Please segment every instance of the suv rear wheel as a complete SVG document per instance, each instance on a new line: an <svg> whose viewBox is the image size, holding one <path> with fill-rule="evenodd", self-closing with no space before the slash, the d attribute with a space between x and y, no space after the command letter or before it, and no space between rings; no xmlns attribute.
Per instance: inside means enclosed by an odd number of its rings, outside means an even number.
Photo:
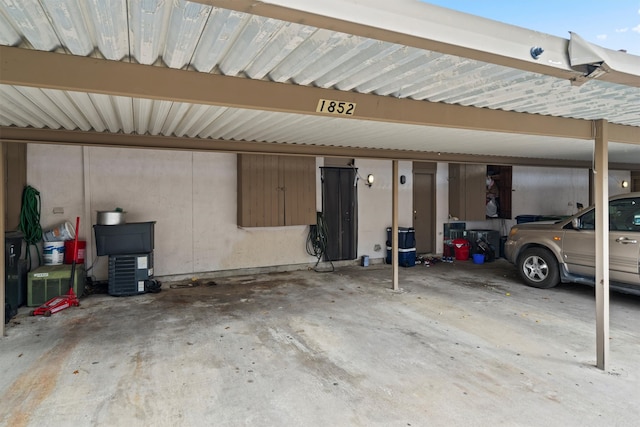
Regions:
<svg viewBox="0 0 640 427"><path fill-rule="evenodd" d="M537 247L535 248L526 249L518 259L518 267L520 275L527 285L538 288L548 289L558 285L559 281L559 267L552 253L546 249Z"/></svg>

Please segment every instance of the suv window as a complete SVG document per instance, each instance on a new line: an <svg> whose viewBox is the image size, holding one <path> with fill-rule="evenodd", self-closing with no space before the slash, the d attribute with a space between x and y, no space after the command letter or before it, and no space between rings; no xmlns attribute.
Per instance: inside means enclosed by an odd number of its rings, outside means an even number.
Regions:
<svg viewBox="0 0 640 427"><path fill-rule="evenodd" d="M609 205L609 217L610 231L633 231L640 232L640 198L629 198L611 201ZM580 217L580 228L584 230L595 230L595 209L592 209Z"/></svg>
<svg viewBox="0 0 640 427"><path fill-rule="evenodd" d="M610 226L610 230L615 231L633 231L640 232L640 198L631 198L627 199L622 199L611 201L609 206Z"/></svg>
<svg viewBox="0 0 640 427"><path fill-rule="evenodd" d="M592 209L584 215L580 217L580 227L581 229L590 230L595 230L595 209Z"/></svg>

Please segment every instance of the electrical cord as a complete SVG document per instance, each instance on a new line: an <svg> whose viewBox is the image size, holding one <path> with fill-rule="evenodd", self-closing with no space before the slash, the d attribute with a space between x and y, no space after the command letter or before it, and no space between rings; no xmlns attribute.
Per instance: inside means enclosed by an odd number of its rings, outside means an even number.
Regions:
<svg viewBox="0 0 640 427"><path fill-rule="evenodd" d="M23 232L25 240L27 244L26 253L26 257L28 261L28 269L31 270L31 255L30 246L35 246L38 257L39 265L41 265L42 261L39 250L36 244L42 240L42 229L40 223L41 207L40 192L31 186L27 186L23 189L19 229Z"/></svg>
<svg viewBox="0 0 640 427"><path fill-rule="evenodd" d="M306 246L307 253L312 256L317 256L317 261L313 269L317 272L332 272L336 270L330 258L326 254L328 242L328 235L327 226L324 220L322 213L318 212L317 215L317 224L313 225L310 225L310 229L307 237ZM332 268L329 270L319 270L318 266L323 256L328 260Z"/></svg>

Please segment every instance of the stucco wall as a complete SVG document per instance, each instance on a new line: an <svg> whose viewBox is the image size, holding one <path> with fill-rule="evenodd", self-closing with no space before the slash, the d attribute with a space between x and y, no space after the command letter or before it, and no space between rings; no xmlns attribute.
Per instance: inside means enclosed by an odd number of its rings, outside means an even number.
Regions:
<svg viewBox="0 0 640 427"><path fill-rule="evenodd" d="M88 241L87 266L93 266L91 273L99 281L107 278L107 257L95 257L92 226L96 221L96 212L120 207L127 211L127 222L155 221L155 272L157 276L194 274L204 272L254 267L313 263L317 260L306 253L307 226L255 228L241 228L236 225L236 154L64 146L29 144L27 182L41 193L41 225L46 230L64 221L75 222L76 215L81 217L80 238ZM524 214L570 215L576 211L576 203L588 204L588 171L580 169L513 167L513 216ZM369 188L362 180L358 184L358 256L367 255L374 259L386 257L386 228L392 224L392 161L356 159L356 165L361 178L373 173L376 182ZM448 221L448 164L439 162L436 177L436 249L441 253L443 241L443 224ZM406 183L399 186L399 226L413 226L413 194L412 162L399 162L399 175L406 176ZM496 229L505 235L516 220L493 220L467 222L467 229ZM611 195L630 191L621 188L620 181L630 179L629 172L612 171L609 175L609 190ZM317 172L317 209L321 210L320 168ZM65 213L55 214L53 208L62 208ZM323 166L320 157L316 166Z"/></svg>
<svg viewBox="0 0 640 427"><path fill-rule="evenodd" d="M564 168L522 167L514 167L512 184L513 192L513 214L514 218L519 215L528 214L571 215L578 211L577 203L581 203L585 207L589 207L589 169ZM610 196L629 192L629 188L625 189L621 187L622 180L630 181L630 171L609 171L608 178L608 190Z"/></svg>
<svg viewBox="0 0 640 427"><path fill-rule="evenodd" d="M364 179L370 174L374 175L375 179L374 183L370 188L361 181L358 186L358 256L368 255L372 258L384 258L386 254L386 228L392 226L392 174L392 161L356 159L356 166L360 175ZM412 176L412 162L403 161L398 163L399 169L399 175L405 175L406 179L405 184L399 184L398 203L398 226L403 227L413 227L412 204L413 181Z"/></svg>
<svg viewBox="0 0 640 427"><path fill-rule="evenodd" d="M258 228L240 228L236 224L236 154L229 154L109 148L88 148L31 144L28 148L28 183L41 192L41 224L45 230L65 221L75 222L76 215L81 217L80 238L92 243L97 211L122 207L127 213L127 222L155 221L155 272L156 276L189 274L201 272L278 265L303 264L316 260L306 253L305 246L308 230L306 226ZM100 281L107 278L107 257L95 257L94 245L88 248L87 266L94 265L93 276ZM62 207L65 214L53 214L53 207Z"/></svg>
<svg viewBox="0 0 640 427"><path fill-rule="evenodd" d="M449 201L448 197L449 193L449 168L447 163L437 163L436 180L436 195L437 199L436 210L436 228L435 232L436 240L436 251L441 254L443 253L444 233L444 224L449 221Z"/></svg>
<svg viewBox="0 0 640 427"><path fill-rule="evenodd" d="M589 169L546 167L514 166L512 170L512 219L488 219L484 221L465 221L466 229L473 230L499 230L501 235L507 235L511 227L516 224L516 216L521 215L554 215L565 216L574 214L578 211L577 204L581 203L586 208L589 204ZM438 252L442 252L443 238L443 225L447 222L448 202L448 164L438 164L437 180L438 184L438 199L437 213L438 223L436 232ZM620 184L624 180L630 181L630 171L609 171L608 180L608 187L610 196L629 192L629 188L623 189Z"/></svg>

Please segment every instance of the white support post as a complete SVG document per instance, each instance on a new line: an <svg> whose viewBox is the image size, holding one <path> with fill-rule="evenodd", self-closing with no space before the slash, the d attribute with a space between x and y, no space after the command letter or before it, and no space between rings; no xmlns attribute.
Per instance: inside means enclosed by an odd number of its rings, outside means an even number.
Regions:
<svg viewBox="0 0 640 427"><path fill-rule="evenodd" d="M4 240L5 230L6 212L5 199L6 185L5 172L5 164L6 158L5 145L4 141L0 141L0 177L2 177L2 185L0 185L0 211L3 213L0 222L0 235L2 235ZM5 315L5 285L5 246L4 242L0 246L0 315L0 338L4 337L5 330L4 325Z"/></svg>
<svg viewBox="0 0 640 427"><path fill-rule="evenodd" d="M596 125L595 148L595 181L596 241L596 275L595 279L596 307L596 342L597 356L596 367L602 370L607 370L609 348L609 220L608 197L608 145L607 124L606 120L597 120Z"/></svg>
<svg viewBox="0 0 640 427"><path fill-rule="evenodd" d="M392 258L393 280L393 290L395 291L399 290L399 248L398 225L398 203L399 183L398 160L393 160L392 184L392 196L393 200L392 205Z"/></svg>
<svg viewBox="0 0 640 427"><path fill-rule="evenodd" d="M85 265L88 265L89 261L95 259L93 252L93 227L92 229L93 220L91 208L91 191L90 154L92 147L84 146L82 147L83 153L83 194L84 216L82 223L81 229L85 230L84 239L86 241L85 256ZM80 230L76 230L76 234L80 235Z"/></svg>

